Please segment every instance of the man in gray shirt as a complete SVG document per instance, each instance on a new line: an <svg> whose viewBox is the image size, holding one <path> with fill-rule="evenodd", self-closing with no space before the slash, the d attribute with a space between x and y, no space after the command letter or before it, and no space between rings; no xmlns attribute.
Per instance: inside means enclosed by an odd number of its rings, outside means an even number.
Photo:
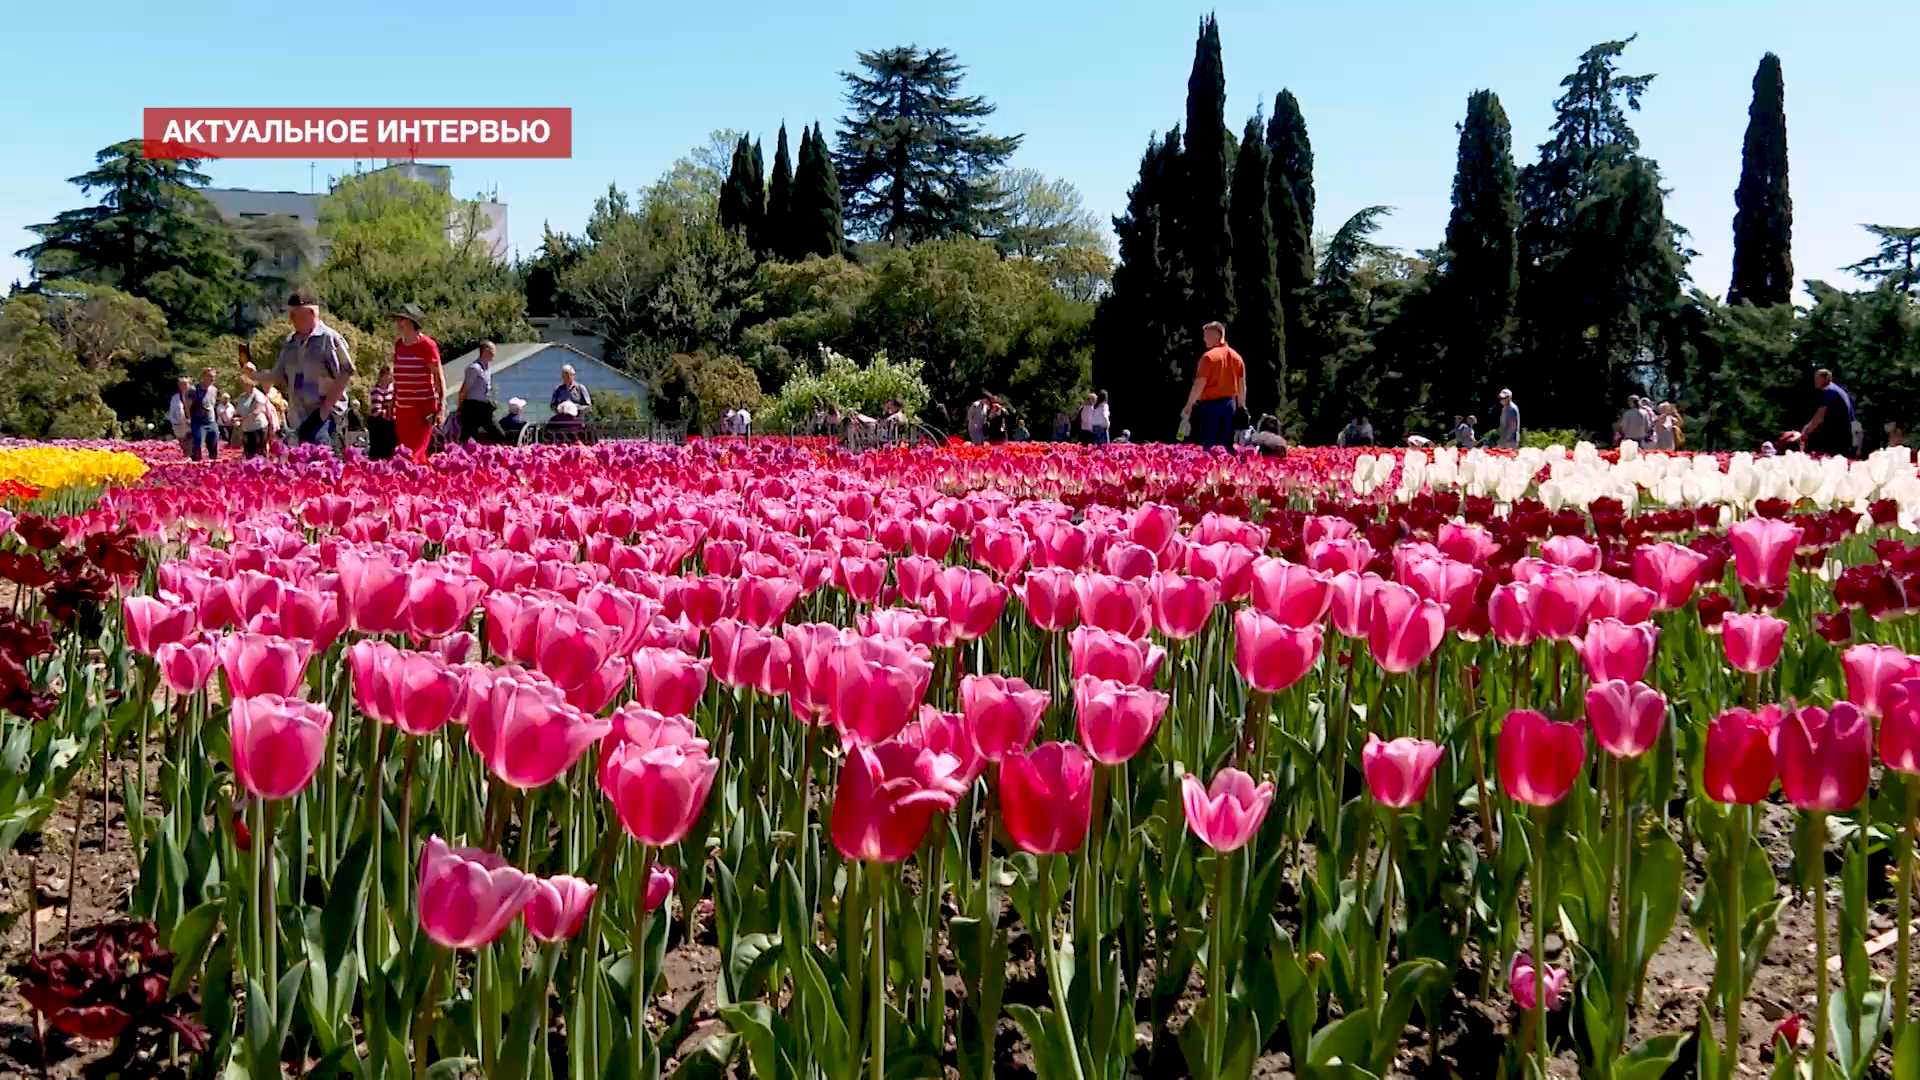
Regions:
<svg viewBox="0 0 1920 1080"><path fill-rule="evenodd" d="M294 292L287 302L293 329L283 344L272 368L258 378L262 384L280 388L288 402L287 430L302 444L331 444L335 424L355 372L347 342L338 332L320 320L318 300L305 290Z"/></svg>
<svg viewBox="0 0 1920 1080"><path fill-rule="evenodd" d="M468 364L464 373L458 401L457 415L463 437L474 442L497 444L507 441L495 418L491 365L496 351L495 344L488 340L480 345L476 359Z"/></svg>
<svg viewBox="0 0 1920 1080"><path fill-rule="evenodd" d="M1500 414L1496 444L1497 448L1519 449L1521 425L1520 412L1513 400L1512 390L1503 389L1499 392Z"/></svg>

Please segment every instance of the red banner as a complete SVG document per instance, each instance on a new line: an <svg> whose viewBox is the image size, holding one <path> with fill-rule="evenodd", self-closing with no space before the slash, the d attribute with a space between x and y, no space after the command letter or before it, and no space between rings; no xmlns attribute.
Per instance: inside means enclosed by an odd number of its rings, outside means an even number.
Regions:
<svg viewBox="0 0 1920 1080"><path fill-rule="evenodd" d="M149 108L144 110L144 151L149 158L566 158L571 156L571 108L446 108Z"/></svg>

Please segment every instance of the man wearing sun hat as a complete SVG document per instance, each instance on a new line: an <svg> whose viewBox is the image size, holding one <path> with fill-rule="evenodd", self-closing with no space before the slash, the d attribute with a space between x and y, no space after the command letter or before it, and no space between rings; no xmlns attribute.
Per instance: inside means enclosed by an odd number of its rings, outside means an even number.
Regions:
<svg viewBox="0 0 1920 1080"><path fill-rule="evenodd" d="M1498 392L1500 409L1495 446L1499 448L1518 449L1520 444L1520 412L1513 399L1513 392L1509 389L1503 389Z"/></svg>
<svg viewBox="0 0 1920 1080"><path fill-rule="evenodd" d="M346 340L319 318L319 300L308 290L297 290L289 297L287 306L293 328L283 343L272 368L260 376L261 383L281 389L288 402L287 428L299 444L331 444L334 425L356 372Z"/></svg>
<svg viewBox="0 0 1920 1080"><path fill-rule="evenodd" d="M445 396L441 356L436 340L423 332L424 314L417 305L408 302L392 312L397 335L393 353L394 389L394 416L397 444L418 463L426 460L433 430L439 422Z"/></svg>

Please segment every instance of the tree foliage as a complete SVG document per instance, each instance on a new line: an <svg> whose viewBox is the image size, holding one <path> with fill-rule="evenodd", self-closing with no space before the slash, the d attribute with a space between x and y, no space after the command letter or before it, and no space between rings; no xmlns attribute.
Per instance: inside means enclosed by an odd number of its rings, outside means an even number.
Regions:
<svg viewBox="0 0 1920 1080"><path fill-rule="evenodd" d="M1469 96L1465 120L1460 124L1457 163L1444 248L1432 282L1435 360L1431 381L1434 404L1448 414L1475 415L1512 376L1507 354L1517 283L1515 242L1518 208L1510 126L1497 94L1483 89Z"/></svg>
<svg viewBox="0 0 1920 1080"><path fill-rule="evenodd" d="M743 134L736 144L729 171L718 195L718 212L720 224L725 228L739 233L751 250L765 251L767 210L759 148Z"/></svg>
<svg viewBox="0 0 1920 1080"><path fill-rule="evenodd" d="M1100 303L1095 329L1096 348L1092 364L1092 383L1109 391L1112 420L1144 440L1170 438L1177 422L1177 401L1183 401L1182 376L1198 343L1198 326L1189 308L1190 276L1177 225L1177 203L1181 189L1181 133L1177 124L1164 138L1150 137L1124 213L1113 220L1120 254L1110 294Z"/></svg>
<svg viewBox="0 0 1920 1080"><path fill-rule="evenodd" d="M1762 307L1788 303L1794 286L1791 252L1792 206L1789 192L1784 83L1779 58L1770 52L1763 56L1753 80L1753 95L1743 147L1741 177L1735 193L1736 212L1733 221L1733 266L1727 296L1728 305L1746 302Z"/></svg>
<svg viewBox="0 0 1920 1080"><path fill-rule="evenodd" d="M1184 166L1185 195L1178 209L1183 245L1191 275L1192 301L1202 320L1234 321L1232 238L1228 218L1228 180L1230 157L1224 117L1225 79L1218 22L1211 14L1201 20L1187 93Z"/></svg>
<svg viewBox="0 0 1920 1080"><path fill-rule="evenodd" d="M820 126L816 123L810 132L804 134L796 168L791 219L791 258L814 256L830 257L839 255L844 249L844 232L842 194L832 154L828 149Z"/></svg>
<svg viewBox="0 0 1920 1080"><path fill-rule="evenodd" d="M1264 140L1261 117L1249 118L1234 166L1231 195L1233 281L1236 291L1236 318L1231 327L1231 340L1245 361L1247 376L1247 407L1254 415L1271 414L1288 421L1285 390L1287 382L1283 311L1269 201L1269 151Z"/></svg>
<svg viewBox="0 0 1920 1080"><path fill-rule="evenodd" d="M900 400L911 414L919 412L928 402L929 391L921 376L921 362L914 360L895 362L884 352L877 353L864 365L832 349L823 347L815 358L785 381L755 422L768 430L779 430L804 424L818 410L832 408L878 416L887 400Z"/></svg>
<svg viewBox="0 0 1920 1080"><path fill-rule="evenodd" d="M151 411L143 407L156 394L172 393L171 338L162 312L154 303L107 285L58 278L43 283L40 292L19 294L0 303L0 432L35 438L94 438L110 436L117 431L116 414L131 416Z"/></svg>
<svg viewBox="0 0 1920 1080"><path fill-rule="evenodd" d="M861 70L842 73L848 112L837 135L836 161L847 222L858 234L898 245L956 235L983 236L992 229L998 209L993 175L1020 144L1021 136L991 136L980 122L996 110L984 97L961 94L964 69L950 50L906 46L857 53Z"/></svg>
<svg viewBox="0 0 1920 1080"><path fill-rule="evenodd" d="M766 253L776 259L790 260L799 256L792 220L794 196L794 174L786 127L784 121L779 127L773 166L769 182L765 214L765 237Z"/></svg>
<svg viewBox="0 0 1920 1080"><path fill-rule="evenodd" d="M1862 227L1879 240L1878 250L1872 255L1847 267L1849 271L1867 280L1887 283L1904 293L1911 294L1920 275L1920 227L1867 224Z"/></svg>
<svg viewBox="0 0 1920 1080"><path fill-rule="evenodd" d="M1099 219L1084 208L1079 190L1065 179L1051 179L1033 169L1014 169L1000 174L997 179L1002 215L993 239L998 249L1009 258L1031 260L1043 268L1055 288L1070 299L1087 302L1097 299L1111 278L1112 262Z"/></svg>

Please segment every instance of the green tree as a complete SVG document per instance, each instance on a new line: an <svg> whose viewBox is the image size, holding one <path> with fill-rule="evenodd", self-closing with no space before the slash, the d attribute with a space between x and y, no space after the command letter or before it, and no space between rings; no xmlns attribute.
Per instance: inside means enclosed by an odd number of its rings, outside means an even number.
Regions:
<svg viewBox="0 0 1920 1080"><path fill-rule="evenodd" d="M1863 279L1888 283L1903 293L1912 294L1916 280L1920 278L1920 227L1904 227L1875 224L1861 226L1880 240L1879 250L1873 255L1845 268Z"/></svg>
<svg viewBox="0 0 1920 1080"><path fill-rule="evenodd" d="M537 253L521 270L528 314L541 316L572 315L576 313L570 299L560 285L566 273L580 259L583 243L581 239L554 230L543 222L543 237Z"/></svg>
<svg viewBox="0 0 1920 1080"><path fill-rule="evenodd" d="M1789 303L1794 283L1791 254L1792 206L1789 190L1784 84L1779 58L1770 51L1762 57L1752 83L1753 94L1743 146L1741 179L1735 193L1736 211L1733 222L1733 268L1726 299L1729 305L1745 302L1761 307Z"/></svg>
<svg viewBox="0 0 1920 1080"><path fill-rule="evenodd" d="M163 315L154 303L108 286L73 280L44 281L41 292L17 294L0 304L0 433L29 438L102 438L118 433L116 414L102 396L118 388L130 392L129 402L152 393L148 386L158 384L161 402L173 391L166 351L171 347Z"/></svg>
<svg viewBox="0 0 1920 1080"><path fill-rule="evenodd" d="M1115 425L1128 428L1142 440L1164 440L1173 436L1185 390L1180 379L1197 352L1197 330L1189 302L1190 276L1178 238L1176 205L1181 193L1181 133L1177 124L1164 138L1150 137L1124 214L1114 219L1120 259L1114 273L1112 291L1100 302L1094 332L1092 384L1108 390Z"/></svg>
<svg viewBox="0 0 1920 1080"><path fill-rule="evenodd" d="M816 123L811 131L803 134L794 183L792 222L792 254L795 259L813 256L837 257L844 249L842 194L832 155L827 148L820 126Z"/></svg>
<svg viewBox="0 0 1920 1080"><path fill-rule="evenodd" d="M98 195L98 204L60 212L52 222L28 226L40 241L16 253L31 261L35 281L63 278L110 285L157 304L176 330L210 330L233 324L245 292L243 255L232 233L197 189L210 183L197 158L152 159L145 156L141 140L127 140L104 148L95 155L96 167L69 180L89 196Z"/></svg>
<svg viewBox="0 0 1920 1080"><path fill-rule="evenodd" d="M857 53L861 72L843 72L848 110L837 138L836 164L842 188L846 218L856 233L900 246L920 240L957 235L985 235L991 228L998 210L992 176L1020 144L1021 136L991 136L978 121L996 111L984 98L959 93L965 70L950 50L907 46Z"/></svg>
<svg viewBox="0 0 1920 1080"><path fill-rule="evenodd" d="M1230 160L1224 116L1225 82L1218 21L1210 14L1201 20L1189 82L1186 106L1184 198L1178 209L1185 260L1191 270L1193 310L1204 319L1233 323L1234 315L1232 239L1228 218L1228 177Z"/></svg>
<svg viewBox="0 0 1920 1080"><path fill-rule="evenodd" d="M1515 242L1518 213L1510 124L1498 98L1490 89L1470 94L1465 118L1459 129L1457 162L1445 242L1433 281L1436 347L1441 355L1430 379L1437 405L1447 412L1472 415L1484 410L1500 386L1512 381L1507 355L1517 282Z"/></svg>
<svg viewBox="0 0 1920 1080"><path fill-rule="evenodd" d="M1306 293L1309 351L1315 360L1314 368L1301 374L1298 404L1304 438L1315 443L1331 442L1348 417L1357 412L1369 412L1377 431L1396 432L1419 401L1417 382L1408 367L1412 323L1401 321L1403 302L1420 286L1425 265L1373 240L1390 207L1372 205L1357 212L1332 233L1324 247L1315 284Z"/></svg>
<svg viewBox="0 0 1920 1080"><path fill-rule="evenodd" d="M1057 289L1068 298L1085 302L1096 299L1111 279L1112 264L1099 218L1084 209L1080 192L1066 179L1050 179L1033 169L1012 169L997 177L1003 214L992 240L1007 257L1032 260L1043 268Z"/></svg>
<svg viewBox="0 0 1920 1080"><path fill-rule="evenodd" d="M1307 332L1303 316L1309 305L1305 292L1315 281L1313 151L1299 103L1291 91L1283 90L1276 97L1273 116L1269 119L1266 134L1270 162L1268 178L1270 215L1276 243L1276 268L1280 283L1289 374L1295 389L1303 374L1317 367L1317 359L1308 353L1315 337Z"/></svg>
<svg viewBox="0 0 1920 1080"><path fill-rule="evenodd" d="M766 205L757 147L743 134L736 145L729 172L718 195L718 212L721 225L740 234L751 249L760 250L765 226Z"/></svg>
<svg viewBox="0 0 1920 1080"><path fill-rule="evenodd" d="M1269 202L1269 152L1262 134L1263 120L1258 114L1248 120L1234 167L1231 194L1232 253L1237 317L1232 326L1232 342L1246 364L1248 409L1256 415L1273 414L1287 423L1286 394L1287 382L1283 310Z"/></svg>
<svg viewBox="0 0 1920 1080"><path fill-rule="evenodd" d="M797 257L792 217L793 212L794 174L786 128L784 122L779 127L773 168L770 180L765 215L767 252L772 258L786 260Z"/></svg>

